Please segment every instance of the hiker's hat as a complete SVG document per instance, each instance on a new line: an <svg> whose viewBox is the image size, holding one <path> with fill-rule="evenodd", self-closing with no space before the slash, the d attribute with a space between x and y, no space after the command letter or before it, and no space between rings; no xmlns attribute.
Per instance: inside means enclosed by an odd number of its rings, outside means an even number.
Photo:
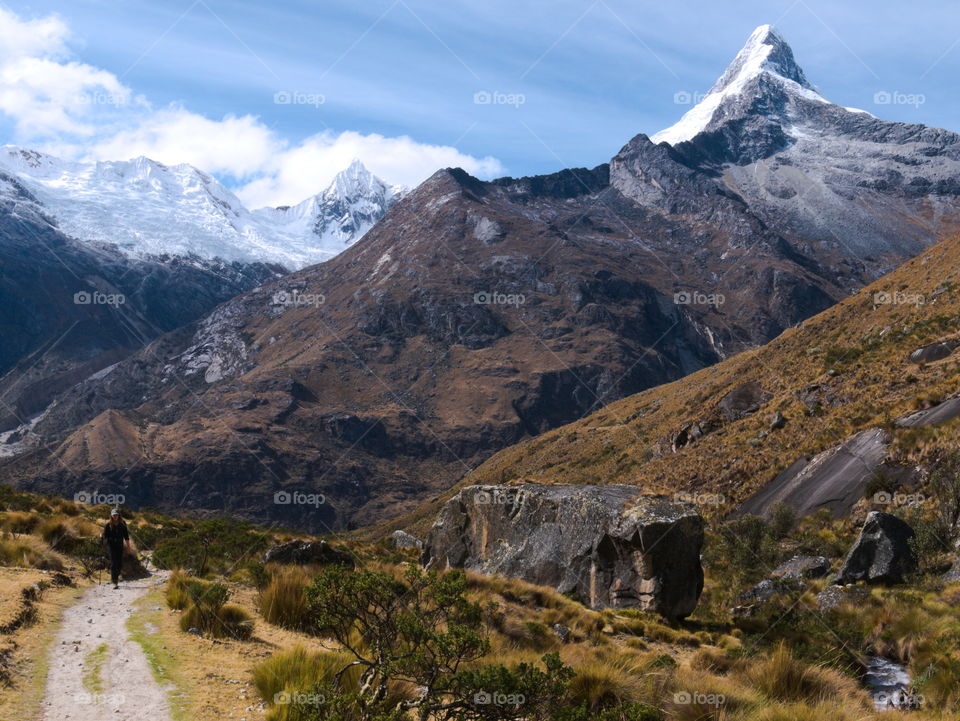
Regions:
<svg viewBox="0 0 960 721"><path fill-rule="evenodd" d="M110 516L118 516L121 514L120 513L119 509L116 508L112 509Z"/></svg>

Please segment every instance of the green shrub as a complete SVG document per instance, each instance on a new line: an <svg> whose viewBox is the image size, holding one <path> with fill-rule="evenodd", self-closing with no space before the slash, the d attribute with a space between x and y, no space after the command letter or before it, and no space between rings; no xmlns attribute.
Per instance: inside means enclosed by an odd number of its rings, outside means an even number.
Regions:
<svg viewBox="0 0 960 721"><path fill-rule="evenodd" d="M198 522L190 528L175 535L159 539L152 559L158 567L168 569L181 568L201 577L210 572L226 573L246 557L265 550L271 534L257 529L251 523L230 519L210 519Z"/></svg>
<svg viewBox="0 0 960 721"><path fill-rule="evenodd" d="M197 630L203 635L215 638L231 638L243 641L251 639L254 626L253 618L246 610L236 604L227 604L229 591L225 584L207 582L197 579L179 577L172 583L168 582L167 593L167 601L171 608L183 607L184 611L180 619L180 626L183 631Z"/></svg>

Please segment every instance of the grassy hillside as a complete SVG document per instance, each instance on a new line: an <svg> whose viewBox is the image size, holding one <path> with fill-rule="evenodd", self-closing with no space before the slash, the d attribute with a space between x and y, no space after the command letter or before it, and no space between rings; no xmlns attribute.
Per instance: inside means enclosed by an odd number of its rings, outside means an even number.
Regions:
<svg viewBox="0 0 960 721"><path fill-rule="evenodd" d="M960 335L960 237L941 243L840 304L794 328L760 349L746 352L678 381L630 396L580 420L496 454L460 483L635 483L655 492L689 491L695 494L720 494L729 501L717 508L724 512L753 493L801 456L810 456L842 442L860 429L883 428L895 434L894 452L902 460L922 461L931 447L957 444L956 423L929 429L897 429L892 421L917 409L929 406L960 392L960 354L926 365L909 363L907 355L917 347ZM745 381L757 381L770 398L755 414L728 423L718 409L720 398ZM714 430L674 453L670 443L685 424L697 422ZM773 415L779 411L787 423L777 431L770 428ZM812 408L804 401L816 396L823 402Z"/></svg>
<svg viewBox="0 0 960 721"><path fill-rule="evenodd" d="M823 553L836 565L856 532L854 524L822 515L805 519L791 531L768 529L749 553L716 525L708 530L705 554L706 584L698 611L685 622L670 624L654 614L625 609L596 611L554 591L512 579L466 574L464 596L480 610L473 630L483 642L480 655L462 666L468 676L493 691L535 690L545 654L555 654L569 674L555 684L561 712L530 717L563 721L602 719L609 721L846 721L879 718L860 677L863 656L879 652L908 666L925 700L919 712L884 712L882 719L914 718L918 721L953 718L958 708L960 586L941 583L928 574L907 587L872 589L830 611L818 611L813 597L828 579L811 580L805 590L775 598L751 616L729 613L738 593L764 575L769 567L796 553ZM236 522L189 522L148 512L129 515L129 524L142 548L152 547L152 556L174 568L188 568L142 598L127 624L132 638L146 650L154 675L172 690L173 718L195 721L242 718L270 721L340 721L361 718L308 700L330 697L334 674L354 658L320 624L311 600L348 580L370 574L376 583L364 586L371 600L395 582L399 591L388 606L420 603L457 594L412 593L403 590L416 563L416 551L395 549L385 542L344 544L358 563L355 571L313 567L299 568L257 563L261 548L288 536ZM31 719L45 693L45 675L60 612L97 579L86 572L83 541L106 509L0 488L0 650L0 708L13 717ZM366 606L364 595L345 598L374 624L382 623L383 605ZM417 698L412 684L392 681L390 693L399 700ZM499 719L494 708L483 708L484 716L450 716L454 719ZM366 653L366 636L348 636L356 651ZM345 692L358 680L349 673L339 683ZM205 542L209 553L193 553ZM309 701L284 703L282 697Z"/></svg>

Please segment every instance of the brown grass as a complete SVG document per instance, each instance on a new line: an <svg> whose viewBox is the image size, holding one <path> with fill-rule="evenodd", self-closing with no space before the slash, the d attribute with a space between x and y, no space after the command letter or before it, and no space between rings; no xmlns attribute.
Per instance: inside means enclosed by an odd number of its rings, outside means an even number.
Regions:
<svg viewBox="0 0 960 721"><path fill-rule="evenodd" d="M272 576L271 581L261 592L259 603L259 610L264 619L273 624L293 630L305 630L309 624L306 594L306 588L311 580L311 575L303 569L295 566L277 567Z"/></svg>

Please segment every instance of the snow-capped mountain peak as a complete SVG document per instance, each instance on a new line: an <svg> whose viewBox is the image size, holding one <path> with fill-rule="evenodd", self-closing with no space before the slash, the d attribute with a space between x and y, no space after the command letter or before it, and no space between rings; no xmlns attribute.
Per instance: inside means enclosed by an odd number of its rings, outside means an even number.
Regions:
<svg viewBox="0 0 960 721"><path fill-rule="evenodd" d="M770 81L787 92L817 102L828 103L808 80L795 60L792 49L780 33L772 25L763 25L755 29L729 66L700 102L689 111L675 124L655 134L651 139L654 143L665 142L673 145L690 139L707 128L725 103L737 99L753 87L760 78Z"/></svg>
<svg viewBox="0 0 960 721"><path fill-rule="evenodd" d="M13 146L0 148L0 169L17 177L35 196L45 214L54 219L62 231L78 239L112 244L131 256L195 256L208 260L275 263L292 270L329 259L359 239L402 193L403 189L387 185L356 161L336 176L327 190L292 207L251 211L214 177L188 164L169 166L143 156L126 161L76 162Z"/></svg>
<svg viewBox="0 0 960 721"><path fill-rule="evenodd" d="M391 186L370 172L358 159L354 159L348 168L338 173L324 191L295 205L276 208L265 208L254 211L254 215L279 228L289 235L313 237L333 255L344 249L366 232L406 190L403 186Z"/></svg>
<svg viewBox="0 0 960 721"><path fill-rule="evenodd" d="M743 47L721 77L711 89L709 93L722 92L732 86L743 87L749 79L763 72L771 73L780 77L794 82L810 91L817 92L795 60L792 49L780 33L772 25L762 25L754 30Z"/></svg>

